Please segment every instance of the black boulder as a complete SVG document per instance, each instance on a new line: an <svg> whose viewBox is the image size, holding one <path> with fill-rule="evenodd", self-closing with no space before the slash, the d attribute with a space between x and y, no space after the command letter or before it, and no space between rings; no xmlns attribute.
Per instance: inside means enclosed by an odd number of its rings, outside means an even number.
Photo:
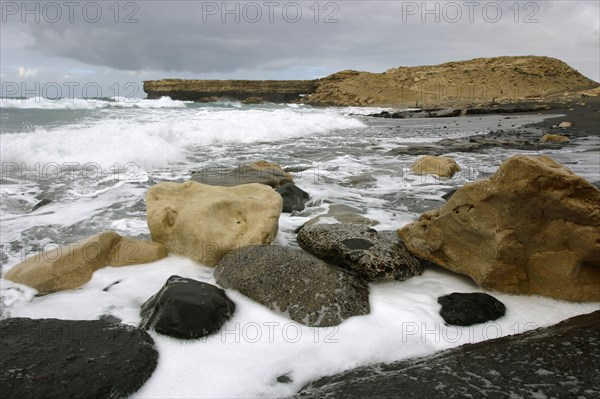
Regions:
<svg viewBox="0 0 600 399"><path fill-rule="evenodd" d="M194 339L209 335L219 330L224 323L232 316L235 310L235 303L230 300L222 289L210 284L178 276L171 276L159 292L150 298L143 304L141 310L142 320L140 327L146 329L152 328L161 334L183 339Z"/></svg>
<svg viewBox="0 0 600 399"><path fill-rule="evenodd" d="M437 298L438 302L442 307L439 313L448 325L467 326L494 320L504 316L506 309L504 304L488 294L482 293L454 293Z"/></svg>

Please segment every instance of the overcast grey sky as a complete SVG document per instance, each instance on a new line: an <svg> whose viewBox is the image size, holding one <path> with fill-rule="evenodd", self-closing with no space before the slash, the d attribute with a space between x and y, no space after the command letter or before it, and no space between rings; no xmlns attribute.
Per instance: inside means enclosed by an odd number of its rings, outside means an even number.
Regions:
<svg viewBox="0 0 600 399"><path fill-rule="evenodd" d="M37 82L51 94L53 81L66 92L77 84L99 87L103 96L132 95L137 86L141 97L141 80L173 77L207 79L305 79L322 77L339 70L351 69L381 72L393 67L431 64L475 58L505 55L544 55L559 58L594 80L600 80L600 10L599 1L394 1L236 1L99 1L7 1L1 0L1 75L3 89L35 90Z"/></svg>

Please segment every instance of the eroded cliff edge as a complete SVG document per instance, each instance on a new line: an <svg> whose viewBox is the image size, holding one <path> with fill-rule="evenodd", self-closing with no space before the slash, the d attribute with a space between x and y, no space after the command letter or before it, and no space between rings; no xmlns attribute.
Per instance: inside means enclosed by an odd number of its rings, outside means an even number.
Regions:
<svg viewBox="0 0 600 399"><path fill-rule="evenodd" d="M227 99L245 102L300 102L317 105L352 106L377 105L381 106L416 105L459 105L498 102L530 101L559 98L598 87L598 83L582 75L565 63L555 58L535 56L507 56L446 63L432 66L404 67L394 68L382 73L351 71L342 71L321 79L309 80L197 80L167 79L144 82L144 90L150 99L168 96L177 100L206 102Z"/></svg>
<svg viewBox="0 0 600 399"><path fill-rule="evenodd" d="M144 81L144 90L148 95L149 100L167 96L175 100L203 102L209 102L224 99L236 100L248 102L265 102L282 103L297 102L308 94L314 93L317 87L316 81L304 80L199 80L165 79L164 80Z"/></svg>

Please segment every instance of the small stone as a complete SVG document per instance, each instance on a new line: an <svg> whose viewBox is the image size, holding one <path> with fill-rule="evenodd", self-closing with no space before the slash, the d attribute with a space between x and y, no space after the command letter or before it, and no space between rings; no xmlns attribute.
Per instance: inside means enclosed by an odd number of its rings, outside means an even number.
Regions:
<svg viewBox="0 0 600 399"><path fill-rule="evenodd" d="M432 174L449 178L462 169L460 167L451 157L427 155L417 160L410 169L416 174L422 175L427 174Z"/></svg>
<svg viewBox="0 0 600 399"><path fill-rule="evenodd" d="M34 212L40 208L49 204L53 202L52 201L48 199L45 198L40 201L32 208L31 212Z"/></svg>
<svg viewBox="0 0 600 399"><path fill-rule="evenodd" d="M541 138L540 142L568 142L571 140L567 137L562 135L554 134L546 134Z"/></svg>
<svg viewBox="0 0 600 399"><path fill-rule="evenodd" d="M293 380L287 375L282 375L278 377L277 378L277 382L287 384L293 382Z"/></svg>
<svg viewBox="0 0 600 399"><path fill-rule="evenodd" d="M292 183L287 183L275 189L282 197L283 201L283 207L282 212L287 213L292 213L294 210L299 212L305 209L305 204L309 198L309 194Z"/></svg>
<svg viewBox="0 0 600 399"><path fill-rule="evenodd" d="M488 294L482 293L452 293L438 298L438 302L441 306L440 314L446 323L450 325L465 326L496 320L505 315L506 309L504 304Z"/></svg>

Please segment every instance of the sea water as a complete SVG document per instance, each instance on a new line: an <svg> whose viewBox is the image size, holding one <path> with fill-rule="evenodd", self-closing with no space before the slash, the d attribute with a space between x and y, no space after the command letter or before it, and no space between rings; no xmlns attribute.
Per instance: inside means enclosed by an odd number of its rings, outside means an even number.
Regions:
<svg viewBox="0 0 600 399"><path fill-rule="evenodd" d="M501 116L496 115L432 119L395 120L366 117L382 108L324 108L281 104L245 105L235 101L203 104L162 99L0 99L1 180L0 231L2 274L32 254L109 230L137 239L150 239L145 217L145 193L150 186L161 181L184 182L196 171L212 173L261 159L292 168L296 184L311 195L305 211L282 215L276 244L296 246L294 230L315 216L325 215L332 204L349 205L364 217L379 223L374 228L393 231L416 219L424 211L444 205L443 195L452 189L490 176L512 154L549 155L591 181L600 180L597 152L600 145L597 137L578 138L566 147L534 152L496 148L478 152L448 154L460 164L462 171L451 179L414 175L409 167L418 157L390 155L392 149L512 128L542 120L541 115ZM599 304L574 304L538 297L525 297L492 293L507 306L507 315L495 322L469 327L447 327L439 315L437 297L453 292L485 292L468 279L442 270L430 270L405 282L370 283L371 314L348 319L338 327L310 328L296 323L232 291L227 292L237 305L236 313L217 334L197 341L180 341L151 332L160 354L157 370L135 397L280 397L292 394L311 380L359 366L426 355L451 347L546 326L575 315L597 310ZM134 326L140 322L139 307L174 274L215 284L211 269L182 257L170 256L153 264L97 270L90 282L77 289L38 297L33 289L0 279L1 317L95 319L108 314ZM33 211L34 206L44 199L52 202ZM292 381L286 384L276 381L283 374Z"/></svg>

